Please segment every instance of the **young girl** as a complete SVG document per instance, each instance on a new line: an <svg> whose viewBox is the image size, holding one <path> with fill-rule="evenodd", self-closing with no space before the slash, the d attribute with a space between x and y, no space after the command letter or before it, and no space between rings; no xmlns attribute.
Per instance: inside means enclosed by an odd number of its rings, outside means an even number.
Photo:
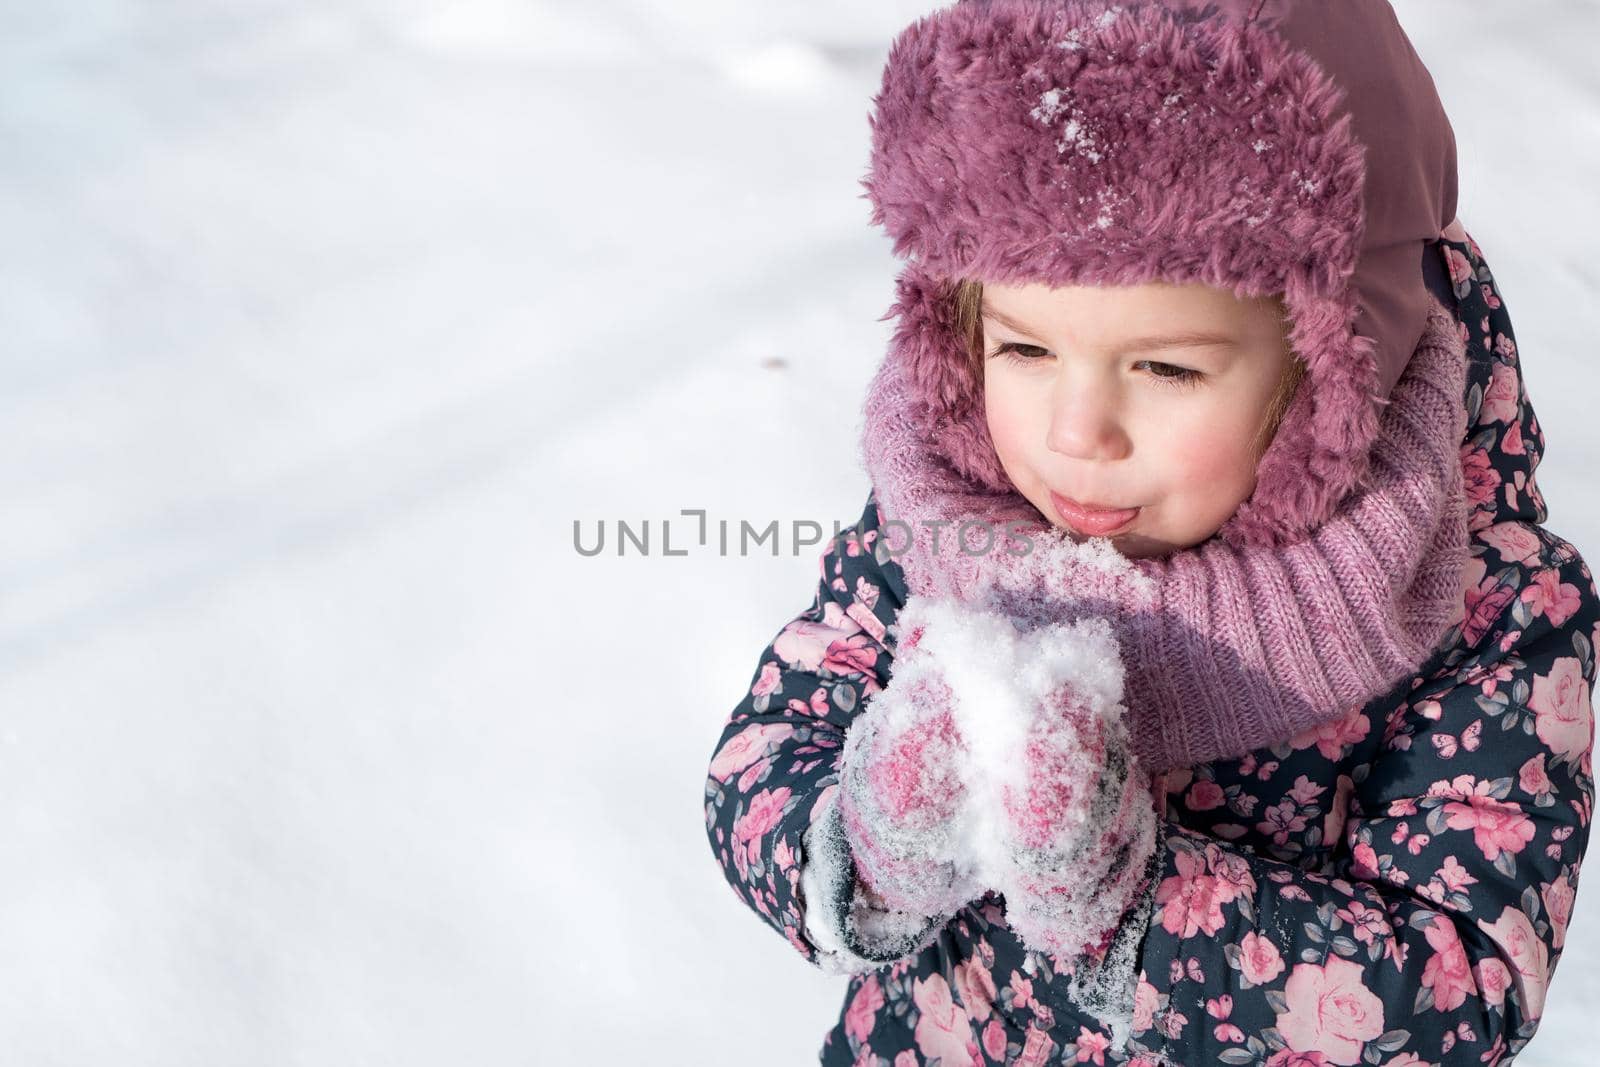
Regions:
<svg viewBox="0 0 1600 1067"><path fill-rule="evenodd" d="M868 197L906 263L898 284L896 336L866 399L863 456L874 486L861 519L824 553L817 599L769 644L711 759L706 808L709 841L736 893L813 964L852 976L823 1063L1505 1064L1534 1034L1571 912L1593 804L1591 702L1600 596L1578 551L1542 526L1548 512L1533 478L1544 442L1523 386L1511 324L1482 252L1455 220L1454 141L1430 80L1384 0L1123 3L964 0L910 26L893 45L875 109Z"/></svg>

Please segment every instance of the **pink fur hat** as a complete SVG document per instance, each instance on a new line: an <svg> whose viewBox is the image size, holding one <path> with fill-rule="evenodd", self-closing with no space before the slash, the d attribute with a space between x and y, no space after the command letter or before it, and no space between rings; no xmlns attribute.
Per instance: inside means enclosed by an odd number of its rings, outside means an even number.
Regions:
<svg viewBox="0 0 1600 1067"><path fill-rule="evenodd" d="M892 45L872 116L872 154L865 195L905 264L897 282L895 347L912 366L933 438L958 473L993 492L1011 490L984 423L981 386L971 373L948 295L953 280L1064 285L1209 284L1247 296L1282 295L1292 325L1288 339L1308 372L1259 466L1256 489L1218 533L1235 547L1291 543L1319 527L1367 474L1379 416L1427 324L1430 297L1422 273L1427 248L1456 217L1455 140L1431 80L1385 0L960 0L908 26Z"/></svg>

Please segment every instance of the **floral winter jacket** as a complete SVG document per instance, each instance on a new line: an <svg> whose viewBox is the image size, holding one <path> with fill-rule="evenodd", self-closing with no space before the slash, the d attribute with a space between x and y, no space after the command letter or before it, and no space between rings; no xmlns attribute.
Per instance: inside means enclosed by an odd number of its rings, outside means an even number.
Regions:
<svg viewBox="0 0 1600 1067"><path fill-rule="evenodd" d="M1533 478L1545 442L1523 386L1511 325L1478 246L1447 242L1452 281L1469 347L1468 434L1462 448L1471 508L1472 556L1464 578L1465 619L1414 676L1341 720L1243 757L1167 775L1164 865L1141 950L1131 1041L1119 1052L1096 1020L1072 1001L1051 957L1026 949L1006 925L1001 899L991 893L958 912L923 952L849 979L841 1016L822 1046L822 1063L896 1067L969 1064L1507 1064L1534 1035L1571 912L1593 804L1591 692L1600 603L1590 571L1574 547L1542 526L1548 511ZM731 715L710 762L705 811L709 842L736 894L809 961L820 953L806 935L802 835L834 774L845 730L890 676L893 640L886 632L907 595L902 571L879 546L877 505L870 496L861 521L830 543L814 604L782 629L762 655L748 693Z"/></svg>

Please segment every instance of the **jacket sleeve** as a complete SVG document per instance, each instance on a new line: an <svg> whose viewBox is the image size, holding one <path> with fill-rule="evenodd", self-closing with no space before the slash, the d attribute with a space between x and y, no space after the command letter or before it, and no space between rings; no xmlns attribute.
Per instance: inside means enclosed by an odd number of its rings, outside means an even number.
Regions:
<svg viewBox="0 0 1600 1067"><path fill-rule="evenodd" d="M736 895L810 962L830 970L838 970L836 945L819 946L807 924L806 896L801 880L808 830L829 812L836 787L836 764L850 721L888 681L892 641L887 632L905 598L882 569L876 498L869 496L861 521L835 535L820 559L820 580L812 605L782 627L760 656L748 688L725 725L711 757L705 791L706 830L713 851Z"/></svg>
<svg viewBox="0 0 1600 1067"><path fill-rule="evenodd" d="M1442 669L1395 698L1376 758L1339 787L1350 795L1347 821L1327 827L1337 844L1320 873L1271 859L1195 830L1169 825L1164 868L1141 954L1142 971L1135 999L1134 1040L1150 1057L1177 1063L1496 1064L1520 1051L1536 1031L1550 977L1560 956L1588 836L1593 797L1591 691L1600 600L1585 562L1566 542L1530 523L1516 522L1498 543L1538 546L1525 563L1500 555L1478 568L1483 599L1467 598L1479 637L1447 654ZM1314 811L1311 793L1323 790L1301 777L1282 804Z"/></svg>

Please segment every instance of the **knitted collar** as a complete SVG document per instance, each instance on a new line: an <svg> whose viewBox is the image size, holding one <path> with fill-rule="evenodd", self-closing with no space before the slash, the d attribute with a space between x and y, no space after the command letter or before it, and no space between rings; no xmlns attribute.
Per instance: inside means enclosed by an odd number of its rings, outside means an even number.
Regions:
<svg viewBox="0 0 1600 1067"><path fill-rule="evenodd" d="M1014 488L1000 493L961 474L941 450L939 428L904 342L893 345L868 390L862 448L889 550L904 571L911 595L952 597L1010 615L1023 626L1095 615L1109 619L1120 640L1126 672L1125 696L1136 753L1152 772L1241 755L1350 713L1391 688L1425 661L1462 617L1462 573L1468 554L1468 519L1460 451L1467 424L1465 336L1457 317L1434 297L1425 332L1384 408L1365 480L1344 498L1332 516L1302 540L1275 546L1233 546L1220 537L1158 559L1127 560L1100 537L1078 543L1052 525Z"/></svg>

